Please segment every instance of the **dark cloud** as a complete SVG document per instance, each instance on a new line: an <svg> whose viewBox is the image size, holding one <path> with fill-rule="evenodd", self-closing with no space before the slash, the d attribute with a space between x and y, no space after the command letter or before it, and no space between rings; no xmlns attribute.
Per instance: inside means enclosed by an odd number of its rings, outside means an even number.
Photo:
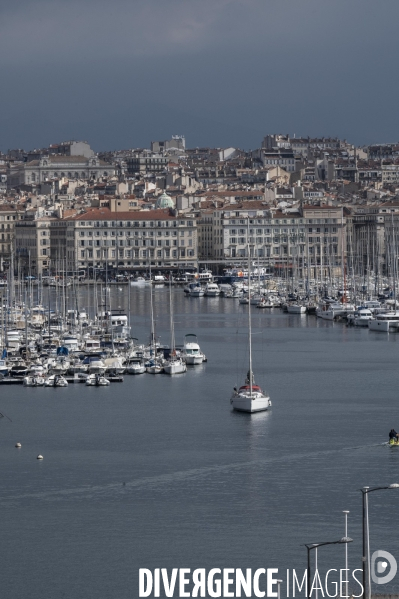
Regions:
<svg viewBox="0 0 399 599"><path fill-rule="evenodd" d="M4 7L0 24L1 106L1 148L18 147L30 148L69 138L85 138L97 149L148 146L151 139L162 139L173 133L185 133L189 145L237 145L248 148L258 146L264 133L275 131L315 135L340 135L358 143L399 140L399 119L396 106L399 86L396 75L396 59L399 44L396 29L399 6L397 0L337 0L326 2L314 0L133 0L35 1L21 0Z"/></svg>

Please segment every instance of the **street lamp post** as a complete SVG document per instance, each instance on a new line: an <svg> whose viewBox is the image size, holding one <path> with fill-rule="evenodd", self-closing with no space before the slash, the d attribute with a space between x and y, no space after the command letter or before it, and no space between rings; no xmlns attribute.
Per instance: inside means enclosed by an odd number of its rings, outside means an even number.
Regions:
<svg viewBox="0 0 399 599"><path fill-rule="evenodd" d="M317 570L317 551L318 547L329 545L342 544L348 544L354 540L346 536L337 541L323 542L303 545L307 548L308 555L307 564L307 597L310 598L311 586L311 579L310 556L310 551L314 549L316 554L315 561L315 570Z"/></svg>
<svg viewBox="0 0 399 599"><path fill-rule="evenodd" d="M345 547L345 571L346 585L345 583L346 592L345 594L347 599L349 597L348 592L348 578L347 574L348 570L348 545L346 542ZM345 524L345 534L344 538L348 538L348 517L349 511L344 509L343 514L344 512Z"/></svg>
<svg viewBox="0 0 399 599"><path fill-rule="evenodd" d="M399 488L399 483L394 483L387 486L373 487L364 487L361 489L362 495L362 512L363 516L362 519L363 553L362 557L363 571L363 599L366 599L366 562L367 564L367 582L368 586L367 591L367 598L371 599L371 579L370 556L370 546L369 525L368 502L368 493L380 490L395 489Z"/></svg>

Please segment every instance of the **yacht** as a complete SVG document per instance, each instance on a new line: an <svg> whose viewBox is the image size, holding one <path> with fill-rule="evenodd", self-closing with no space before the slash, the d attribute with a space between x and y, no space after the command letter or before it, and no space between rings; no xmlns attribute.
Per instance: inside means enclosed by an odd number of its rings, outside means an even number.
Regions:
<svg viewBox="0 0 399 599"><path fill-rule="evenodd" d="M375 318L368 321L368 326L370 330L374 331L387 332L399 329L399 311L387 311L387 312L376 314Z"/></svg>
<svg viewBox="0 0 399 599"><path fill-rule="evenodd" d="M203 297L205 293L205 289L199 285L195 285L190 289L189 294L190 297Z"/></svg>
<svg viewBox="0 0 399 599"><path fill-rule="evenodd" d="M354 306L351 304L332 301L323 304L317 307L316 312L317 317L321 318L325 320L333 320L339 316L346 316L349 314L354 312L355 310Z"/></svg>
<svg viewBox="0 0 399 599"><path fill-rule="evenodd" d="M89 374L99 374L104 375L105 373L106 367L104 363L99 357L92 356L84 360L85 364L87 359L88 370Z"/></svg>
<svg viewBox="0 0 399 599"><path fill-rule="evenodd" d="M348 324L351 324L355 326L359 326L368 327L368 322L373 319L372 311L364 307L360 307L353 313L347 315Z"/></svg>
<svg viewBox="0 0 399 599"><path fill-rule="evenodd" d="M206 359L204 355L201 350L197 340L197 336L194 334L186 334L184 338L183 352L182 356L185 361L187 365L196 365L201 364Z"/></svg>
<svg viewBox="0 0 399 599"><path fill-rule="evenodd" d="M128 374L142 374L146 372L146 368L144 363L142 359L138 359L134 360L135 359L131 360L127 366L126 370Z"/></svg>
<svg viewBox="0 0 399 599"><path fill-rule="evenodd" d="M208 297L216 297L220 295L220 291L219 287L216 283L208 282L205 288L204 295Z"/></svg>

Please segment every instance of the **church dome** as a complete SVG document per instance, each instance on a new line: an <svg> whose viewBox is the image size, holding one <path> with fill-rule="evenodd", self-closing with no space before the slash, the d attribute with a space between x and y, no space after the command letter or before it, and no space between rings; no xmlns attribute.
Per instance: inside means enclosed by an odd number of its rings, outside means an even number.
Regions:
<svg viewBox="0 0 399 599"><path fill-rule="evenodd" d="M172 199L169 195L164 192L159 197L156 202L156 208L161 209L170 208L174 208L174 203Z"/></svg>

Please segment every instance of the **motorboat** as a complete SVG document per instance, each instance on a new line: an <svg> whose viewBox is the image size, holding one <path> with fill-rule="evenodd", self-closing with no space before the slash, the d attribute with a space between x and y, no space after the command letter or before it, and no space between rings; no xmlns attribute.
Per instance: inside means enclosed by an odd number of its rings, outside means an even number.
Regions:
<svg viewBox="0 0 399 599"><path fill-rule="evenodd" d="M79 360L76 360L70 364L68 371L68 372L73 375L78 374L83 374L88 372L88 365Z"/></svg>
<svg viewBox="0 0 399 599"><path fill-rule="evenodd" d="M353 313L348 314L347 319L348 323L355 326L359 326L368 327L368 322L373 319L372 311L364 307L360 307Z"/></svg>
<svg viewBox="0 0 399 599"><path fill-rule="evenodd" d="M49 377L45 379L44 384L45 387L67 387L68 383L66 379L61 375L55 374L53 374L49 376Z"/></svg>
<svg viewBox="0 0 399 599"><path fill-rule="evenodd" d="M398 330L399 326L399 311L392 311L376 314L374 319L369 320L368 323L369 330L375 331L386 332Z"/></svg>
<svg viewBox="0 0 399 599"><path fill-rule="evenodd" d="M197 284L191 288L189 292L189 296L192 297L203 297L205 293L205 289L198 284Z"/></svg>
<svg viewBox="0 0 399 599"><path fill-rule="evenodd" d="M139 360L131 360L127 366L126 370L128 374L141 374L146 372L146 367L143 361L141 359Z"/></svg>
<svg viewBox="0 0 399 599"><path fill-rule="evenodd" d="M29 367L28 371L30 376L42 376L45 374L46 370L45 366L44 366L40 363L32 363Z"/></svg>
<svg viewBox="0 0 399 599"><path fill-rule="evenodd" d="M115 373L116 375L120 375L125 373L126 369L126 367L123 363L123 359L121 357L115 356L117 357L112 357L104 359L104 364L106 368L106 372L109 373Z"/></svg>
<svg viewBox="0 0 399 599"><path fill-rule="evenodd" d="M99 357L94 357L94 356L88 358L88 373L91 374L101 374L101 375L105 374L106 368L105 364L104 363ZM85 363L86 359L84 362Z"/></svg>
<svg viewBox="0 0 399 599"><path fill-rule="evenodd" d="M202 352L198 343L197 336L194 334L186 334L184 338L184 343L183 348L182 357L185 361L187 365L197 365L201 364L206 359L204 354Z"/></svg>
<svg viewBox="0 0 399 599"><path fill-rule="evenodd" d="M332 301L321 305L316 308L316 316L325 320L334 320L338 317L342 316L343 317L355 311L355 307L351 304Z"/></svg>
<svg viewBox="0 0 399 599"><path fill-rule="evenodd" d="M208 282L205 288L204 295L208 297L216 297L220 295L220 291L219 287L216 283L210 282Z"/></svg>
<svg viewBox="0 0 399 599"><path fill-rule="evenodd" d="M142 277L137 277L137 278L131 281L130 284L133 285L143 286L149 284L151 284L151 280L147 280Z"/></svg>
<svg viewBox="0 0 399 599"><path fill-rule="evenodd" d="M60 359L55 361L52 366L51 369L52 373L56 374L60 374L63 375L67 373L70 366L70 363L63 358Z"/></svg>
<svg viewBox="0 0 399 599"><path fill-rule="evenodd" d="M22 364L17 364L19 365L13 365L11 368L9 373L11 377L19 378L24 377L28 375L28 368L27 366Z"/></svg>
<svg viewBox="0 0 399 599"><path fill-rule="evenodd" d="M103 376L99 374L90 374L86 377L85 384L85 385L90 386L108 386L110 385L110 381L106 378Z"/></svg>
<svg viewBox="0 0 399 599"><path fill-rule="evenodd" d="M45 383L45 378L39 375L29 375L23 378L23 386L28 387L32 387L43 386Z"/></svg>

